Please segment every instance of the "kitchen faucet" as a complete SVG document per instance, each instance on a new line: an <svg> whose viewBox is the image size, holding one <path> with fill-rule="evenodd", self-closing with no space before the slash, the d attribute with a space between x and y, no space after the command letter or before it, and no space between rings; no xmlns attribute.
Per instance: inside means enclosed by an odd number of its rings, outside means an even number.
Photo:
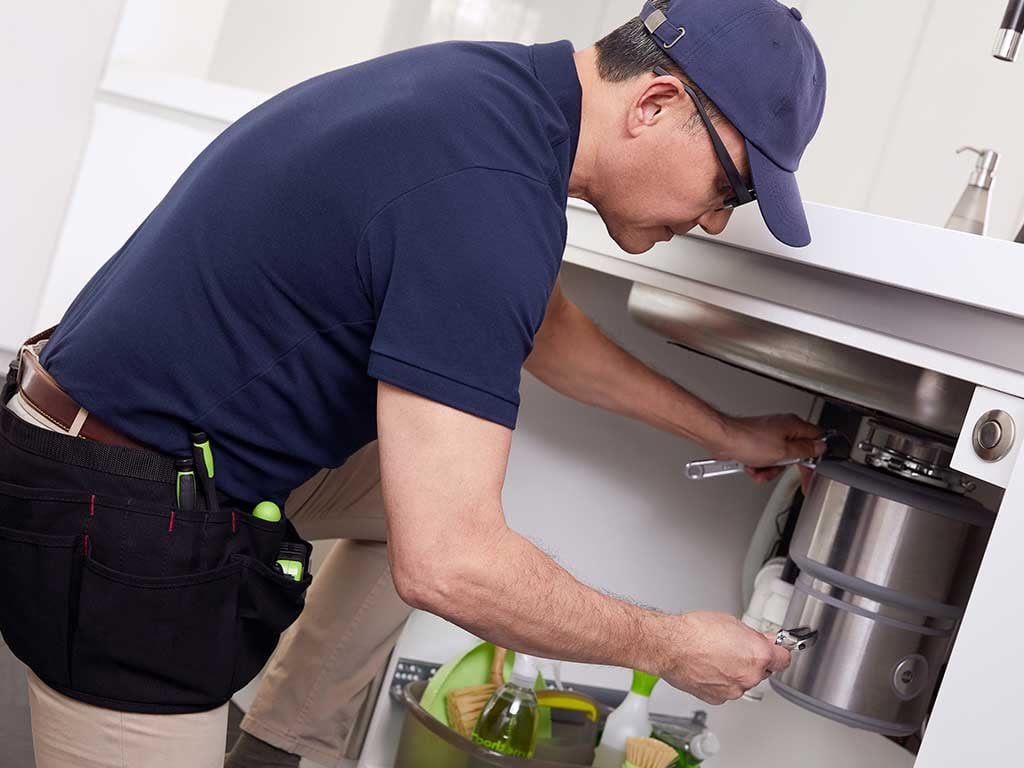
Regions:
<svg viewBox="0 0 1024 768"><path fill-rule="evenodd" d="M1020 48L1022 32L1024 32L1024 0L1009 0L1008 4L996 41L993 51L993 57L1004 61L1013 62L1016 58Z"/></svg>

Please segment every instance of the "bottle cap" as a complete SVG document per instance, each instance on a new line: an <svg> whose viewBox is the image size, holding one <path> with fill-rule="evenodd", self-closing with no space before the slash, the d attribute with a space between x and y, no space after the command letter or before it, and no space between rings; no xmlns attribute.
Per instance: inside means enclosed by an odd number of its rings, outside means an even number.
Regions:
<svg viewBox="0 0 1024 768"><path fill-rule="evenodd" d="M704 731L693 738L690 743L690 751L694 758L701 761L709 759L717 755L720 751L721 746L718 738L712 731Z"/></svg>
<svg viewBox="0 0 1024 768"><path fill-rule="evenodd" d="M631 692L649 698L654 688L659 681L659 678L636 669L633 673L633 679L631 688Z"/></svg>

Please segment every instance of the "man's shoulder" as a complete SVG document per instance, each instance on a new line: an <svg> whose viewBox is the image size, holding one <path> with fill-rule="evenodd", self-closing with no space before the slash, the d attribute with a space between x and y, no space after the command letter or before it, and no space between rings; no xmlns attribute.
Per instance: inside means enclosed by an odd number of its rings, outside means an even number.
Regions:
<svg viewBox="0 0 1024 768"><path fill-rule="evenodd" d="M378 60L382 66L396 66L404 68L408 76L441 79L450 83L487 81L495 76L510 78L534 77L532 54L532 46L505 42L447 41L412 48L382 57Z"/></svg>
<svg viewBox="0 0 1024 768"><path fill-rule="evenodd" d="M391 75L386 79L394 85L396 99L421 120L438 119L446 130L456 131L462 126L477 126L486 130L495 120L514 121L530 118L546 100L546 94L534 71L530 47L511 43L447 42L411 49L380 60L381 69Z"/></svg>

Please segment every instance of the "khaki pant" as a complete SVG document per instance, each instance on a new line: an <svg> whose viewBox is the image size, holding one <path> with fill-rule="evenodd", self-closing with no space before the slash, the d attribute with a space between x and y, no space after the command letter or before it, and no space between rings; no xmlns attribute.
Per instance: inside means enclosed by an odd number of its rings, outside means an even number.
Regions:
<svg viewBox="0 0 1024 768"><path fill-rule="evenodd" d="M301 618L284 634L242 727L265 742L328 766L336 765L348 750L351 736L372 712L372 694L410 609L397 597L388 566L377 444L373 442L352 456L341 468L322 471L293 492L285 504L285 512L305 539L345 539L336 544L314 577ZM223 764L228 705L209 712L184 715L139 715L100 708L68 698L50 688L29 672L30 699L37 768L181 768L220 768ZM43 428L54 429L16 396L7 406L23 419Z"/></svg>
<svg viewBox="0 0 1024 768"><path fill-rule="evenodd" d="M208 712L180 715L149 715L114 711L79 702L55 691L28 670L29 692L36 768L183 768L223 768L225 735L227 726L228 704Z"/></svg>

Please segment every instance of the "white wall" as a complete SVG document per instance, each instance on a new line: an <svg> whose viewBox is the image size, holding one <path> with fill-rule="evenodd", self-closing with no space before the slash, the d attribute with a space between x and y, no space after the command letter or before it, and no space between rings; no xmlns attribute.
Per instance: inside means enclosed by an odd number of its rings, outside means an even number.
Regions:
<svg viewBox="0 0 1024 768"><path fill-rule="evenodd" d="M206 78L214 55L229 0L174 0L174 3L154 2L126 2L111 52L110 60L111 66L132 66L145 70L171 72L183 76Z"/></svg>
<svg viewBox="0 0 1024 768"><path fill-rule="evenodd" d="M0 122L0 145L3 155L3 171L0 175L0 239L3 243L0 259L0 350L10 351L33 332L35 310L89 131L95 88L101 77L123 0L94 0L88 4L47 1L3 4L4 20L0 28L0 88L4 101L4 117Z"/></svg>
<svg viewBox="0 0 1024 768"><path fill-rule="evenodd" d="M483 39L527 42L568 38L581 48L594 40L602 12L610 0L586 0L582 2L539 0L381 0L371 3L339 3L332 0L308 0L287 4L266 0L231 0L208 77L212 80L272 93L315 75L388 52L437 41L455 39Z"/></svg>

